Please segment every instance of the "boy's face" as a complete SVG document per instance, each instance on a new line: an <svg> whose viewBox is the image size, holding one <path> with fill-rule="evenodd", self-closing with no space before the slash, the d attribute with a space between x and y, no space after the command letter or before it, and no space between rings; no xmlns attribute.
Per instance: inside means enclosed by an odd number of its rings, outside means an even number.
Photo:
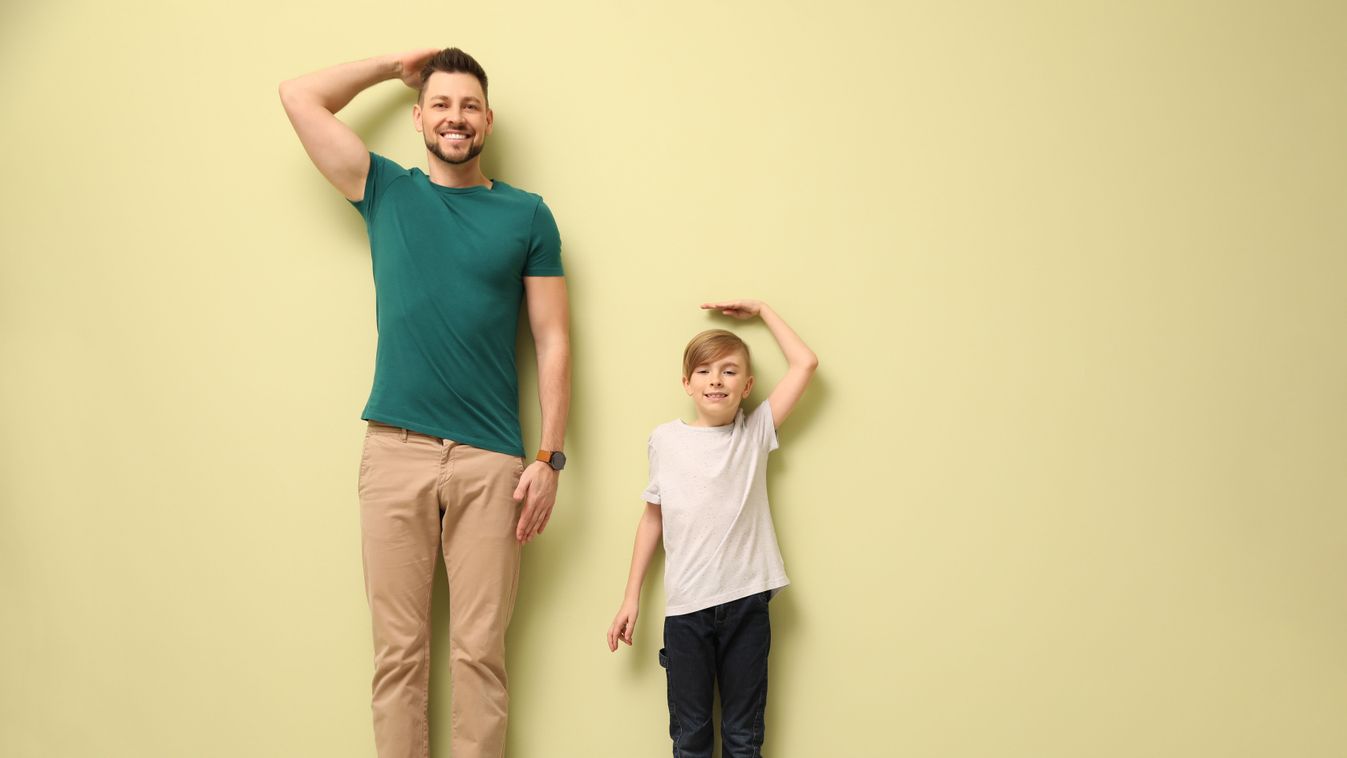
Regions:
<svg viewBox="0 0 1347 758"><path fill-rule="evenodd" d="M701 419L717 422L721 425L732 421L741 403L751 392L754 378L747 373L747 356L741 351L735 351L693 368L692 375L683 379L684 388L693 400Z"/></svg>

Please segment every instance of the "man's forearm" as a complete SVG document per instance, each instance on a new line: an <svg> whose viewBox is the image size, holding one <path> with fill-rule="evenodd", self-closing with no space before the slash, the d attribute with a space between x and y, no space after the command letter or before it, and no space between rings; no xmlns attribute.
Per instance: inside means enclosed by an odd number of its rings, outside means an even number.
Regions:
<svg viewBox="0 0 1347 758"><path fill-rule="evenodd" d="M538 349L539 400L541 409L541 430L540 449L555 451L563 449L570 401L570 360L569 339L560 337Z"/></svg>
<svg viewBox="0 0 1347 758"><path fill-rule="evenodd" d="M386 55L359 61L341 64L307 74L285 82L281 86L282 98L288 102L297 101L316 104L335 114L348 104L358 93L379 82L398 78L402 75L400 59L394 55Z"/></svg>

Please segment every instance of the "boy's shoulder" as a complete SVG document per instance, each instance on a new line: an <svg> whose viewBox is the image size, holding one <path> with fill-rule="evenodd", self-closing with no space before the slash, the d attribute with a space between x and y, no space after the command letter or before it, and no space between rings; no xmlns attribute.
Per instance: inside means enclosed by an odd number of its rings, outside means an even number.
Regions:
<svg viewBox="0 0 1347 758"><path fill-rule="evenodd" d="M668 438L672 435L676 435L684 424L680 419L675 419L658 425L653 429L649 437L649 444L653 446L660 441Z"/></svg>

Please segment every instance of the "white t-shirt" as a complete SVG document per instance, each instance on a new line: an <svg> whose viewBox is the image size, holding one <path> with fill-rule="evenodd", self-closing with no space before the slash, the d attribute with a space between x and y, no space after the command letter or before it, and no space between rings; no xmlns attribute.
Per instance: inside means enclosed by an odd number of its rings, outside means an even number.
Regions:
<svg viewBox="0 0 1347 758"><path fill-rule="evenodd" d="M770 404L764 401L746 417L741 408L732 424L718 427L696 427L677 420L657 426L649 440L650 482L643 495L646 501L661 506L665 554L666 616L686 614L768 590L776 591L789 584L776 539L767 497L766 472L768 454L778 446Z"/></svg>

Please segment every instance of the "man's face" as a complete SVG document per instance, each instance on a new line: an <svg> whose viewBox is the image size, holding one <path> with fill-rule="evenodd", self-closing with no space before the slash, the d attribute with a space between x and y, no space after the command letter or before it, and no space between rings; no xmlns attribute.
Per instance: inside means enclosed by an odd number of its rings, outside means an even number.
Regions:
<svg viewBox="0 0 1347 758"><path fill-rule="evenodd" d="M740 351L735 351L710 362L694 367L691 375L684 379L684 388L693 399L701 417L721 420L727 423L732 420L741 403L750 393L754 381L747 371L747 357Z"/></svg>
<svg viewBox="0 0 1347 758"><path fill-rule="evenodd" d="M480 83L472 74L435 72L428 79L420 100L413 110L415 127L423 136L427 149L446 164L462 164L470 162L481 153L487 135L491 134L493 115L487 105Z"/></svg>

